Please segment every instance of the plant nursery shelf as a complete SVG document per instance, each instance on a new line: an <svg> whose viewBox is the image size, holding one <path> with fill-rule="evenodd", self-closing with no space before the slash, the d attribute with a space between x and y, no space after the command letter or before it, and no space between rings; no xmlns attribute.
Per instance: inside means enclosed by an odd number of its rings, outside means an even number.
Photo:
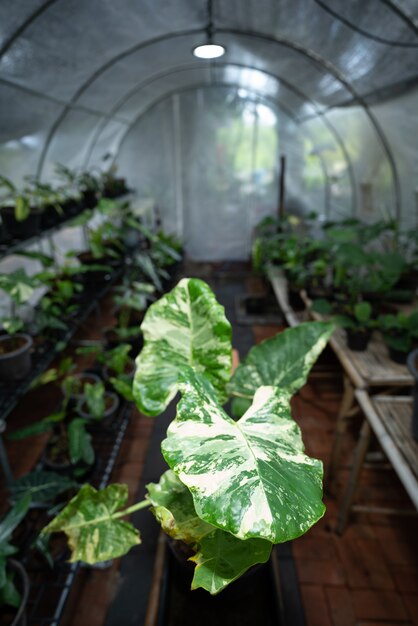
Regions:
<svg viewBox="0 0 418 626"><path fill-rule="evenodd" d="M69 553L65 543L60 539L54 550L58 555L52 568L48 566L46 562L32 550L24 563L30 578L30 592L27 610L26 626L59 626L68 599L78 572L82 566L80 562L68 563ZM98 461L93 474L87 479L96 489L104 489L108 484L127 429L132 409L131 403L123 402L111 429L98 431L93 434L93 443ZM31 512L25 534L25 544L29 547L40 531L49 521L45 509L34 508Z"/></svg>
<svg viewBox="0 0 418 626"><path fill-rule="evenodd" d="M77 318L72 321L67 331L55 341L46 342L35 348L32 357L32 368L30 374L24 379L15 383L11 381L0 381L0 421L5 419L15 407L20 399L26 394L34 380L47 369L52 362L56 355L64 349L77 331L95 308L100 300L103 298L113 285L123 275L123 269L119 269L108 275L105 283L97 287L90 290L81 301Z"/></svg>

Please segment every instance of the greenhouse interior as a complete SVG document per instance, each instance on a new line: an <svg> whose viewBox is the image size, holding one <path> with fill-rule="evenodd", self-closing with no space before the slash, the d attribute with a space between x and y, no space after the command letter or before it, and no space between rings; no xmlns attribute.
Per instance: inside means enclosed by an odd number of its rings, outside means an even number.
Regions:
<svg viewBox="0 0 418 626"><path fill-rule="evenodd" d="M418 626L418 0L0 0L0 626Z"/></svg>

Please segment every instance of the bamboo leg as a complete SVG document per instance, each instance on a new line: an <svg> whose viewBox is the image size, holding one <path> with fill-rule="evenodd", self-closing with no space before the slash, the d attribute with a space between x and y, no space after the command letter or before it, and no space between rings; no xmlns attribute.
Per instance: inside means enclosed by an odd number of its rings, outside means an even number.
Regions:
<svg viewBox="0 0 418 626"><path fill-rule="evenodd" d="M352 407L354 399L354 388L348 376L344 376L344 391L342 400L338 414L337 419L335 435L328 468L325 481L325 488L331 496L335 491L337 476L337 472L340 460L342 443L347 426L347 422L346 417Z"/></svg>
<svg viewBox="0 0 418 626"><path fill-rule="evenodd" d="M364 420L361 430L359 440L356 447L354 455L354 459L344 497L338 516L337 521L336 531L338 534L342 534L345 528L357 486L359 477L370 442L371 432L371 428L367 420Z"/></svg>

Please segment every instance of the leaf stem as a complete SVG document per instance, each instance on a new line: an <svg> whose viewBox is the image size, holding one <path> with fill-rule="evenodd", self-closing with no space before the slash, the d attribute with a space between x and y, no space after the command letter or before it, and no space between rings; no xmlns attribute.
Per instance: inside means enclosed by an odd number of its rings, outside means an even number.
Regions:
<svg viewBox="0 0 418 626"><path fill-rule="evenodd" d="M115 518L124 517L122 516L128 515L134 512L148 507L152 505L150 501L145 499L145 500L138 502L124 510L112 515L113 520Z"/></svg>

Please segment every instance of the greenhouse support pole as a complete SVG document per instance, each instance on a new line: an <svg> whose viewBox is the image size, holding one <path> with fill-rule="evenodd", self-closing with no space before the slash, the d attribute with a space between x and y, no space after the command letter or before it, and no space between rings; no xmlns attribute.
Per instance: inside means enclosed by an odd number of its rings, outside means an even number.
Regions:
<svg viewBox="0 0 418 626"><path fill-rule="evenodd" d="M280 157L279 186L278 211L278 217L280 222L282 222L284 218L285 208L284 204L285 188L285 178L286 162L286 158L283 154Z"/></svg>

